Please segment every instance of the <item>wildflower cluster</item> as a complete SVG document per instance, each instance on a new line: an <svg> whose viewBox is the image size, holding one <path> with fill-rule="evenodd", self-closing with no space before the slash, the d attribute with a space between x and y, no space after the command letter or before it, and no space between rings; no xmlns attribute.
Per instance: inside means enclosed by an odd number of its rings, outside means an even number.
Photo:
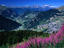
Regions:
<svg viewBox="0 0 64 48"><path fill-rule="evenodd" d="M22 42L20 46L18 43L17 48L43 48L41 47L45 48L46 46L53 45L55 46L56 44L63 40L64 36L64 24L59 31L55 34L50 35L49 37L43 38L39 37L35 38L30 38L26 43L25 41L22 45Z"/></svg>

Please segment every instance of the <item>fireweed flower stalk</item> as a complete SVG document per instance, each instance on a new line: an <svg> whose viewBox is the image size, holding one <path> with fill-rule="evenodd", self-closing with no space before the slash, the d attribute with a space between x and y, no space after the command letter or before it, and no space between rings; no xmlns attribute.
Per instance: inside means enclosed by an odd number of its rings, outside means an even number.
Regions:
<svg viewBox="0 0 64 48"><path fill-rule="evenodd" d="M40 46L40 44L43 46L51 44L55 45L54 46L58 43L63 40L64 36L64 24L59 31L55 34L50 35L49 37L43 38L38 37L36 38L30 38L26 43L25 41L23 45L22 43L20 47L19 46L18 44L17 47L17 48L27 48L31 47L31 44L34 46L37 44L37 46ZM33 47L33 48L34 48L35 47ZM43 48L43 47L42 46L42 48Z"/></svg>

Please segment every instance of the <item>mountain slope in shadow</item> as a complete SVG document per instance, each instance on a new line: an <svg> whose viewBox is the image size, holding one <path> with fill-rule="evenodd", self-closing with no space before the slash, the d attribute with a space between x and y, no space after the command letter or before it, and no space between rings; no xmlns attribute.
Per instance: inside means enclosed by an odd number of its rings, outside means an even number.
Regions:
<svg viewBox="0 0 64 48"><path fill-rule="evenodd" d="M11 30L18 28L18 27L22 25L16 22L6 18L1 15L0 16L0 30L8 30L6 31Z"/></svg>

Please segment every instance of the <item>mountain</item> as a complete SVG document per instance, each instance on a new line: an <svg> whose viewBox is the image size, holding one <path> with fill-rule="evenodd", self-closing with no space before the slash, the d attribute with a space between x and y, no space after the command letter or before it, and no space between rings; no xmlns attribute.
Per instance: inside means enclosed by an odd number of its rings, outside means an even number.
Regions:
<svg viewBox="0 0 64 48"><path fill-rule="evenodd" d="M36 12L37 11L41 12L42 11L46 11L54 8L51 7L49 6L38 7L40 6L36 7L29 7L31 6L27 7L19 7L21 8L17 7L18 8L8 7L0 5L0 15L1 15L12 20L16 21L18 17L22 16L20 17L23 18L28 14L32 12Z"/></svg>
<svg viewBox="0 0 64 48"><path fill-rule="evenodd" d="M57 32L60 28L62 23L64 23L64 11L63 10L64 8L61 10L57 8L49 8L47 5L46 7L42 7L34 8L36 7L32 8L28 7L28 9L24 8L22 8L27 10L24 10L24 13L21 13L20 16L19 15L16 19L18 20L16 21L22 24L22 25L23 26L18 29L23 29L21 28L25 29L39 31L48 32L52 33L53 32ZM44 9L43 10L43 8L44 8Z"/></svg>
<svg viewBox="0 0 64 48"><path fill-rule="evenodd" d="M4 17L15 21L15 19L18 15L16 12L5 6L0 5L0 15L2 15Z"/></svg>
<svg viewBox="0 0 64 48"><path fill-rule="evenodd" d="M49 6L45 6L43 7L36 7L38 8L34 7L28 7L16 8L11 8L12 10L19 14L20 15L16 18L16 22L18 22L22 24L23 28L27 29L36 28L37 28L37 26L41 24L45 24L48 20L51 20L49 19L53 17L54 19L56 14L57 17L59 15L56 13L61 13L58 9L52 8ZM20 28L21 28L21 27L20 26Z"/></svg>
<svg viewBox="0 0 64 48"><path fill-rule="evenodd" d="M10 8L11 10L15 11L19 15L17 16L16 21L22 23L22 21L26 19L27 16L29 16L29 19L31 19L31 17L33 18L34 17L34 14L36 16L39 12L44 12L50 10L50 9L54 9L53 7L50 6L43 6L43 7L39 7L39 6L38 7L35 7L33 6L33 7L30 7L30 6L29 7L17 7L17 8L13 8L14 7ZM32 14L30 15L30 14ZM31 16L31 15L33 15ZM32 16L33 16L33 17Z"/></svg>
<svg viewBox="0 0 64 48"><path fill-rule="evenodd" d="M46 32L44 31L49 31L50 33L51 30L55 30L57 27L57 31L61 25L62 22L63 24L64 21L63 20L64 12L59 9L61 8L54 8L50 6L45 6L41 7L37 6L39 7L23 7L17 8L19 7L15 8L11 7L12 8L8 7L4 6L6 7L4 7L0 6L0 15L5 18L13 21L14 22L19 23L23 26L19 26L19 29L17 26L16 31L17 29L20 30L18 29L23 30L27 29L30 30L34 30L35 28L36 31L40 30L47 29L43 31ZM59 23L56 22L61 22ZM51 24L51 28L50 26ZM6 30L8 30L7 28ZM3 8L3 9L2 10L2 8ZM44 26L44 24L45 24L45 25ZM49 26L49 24L50 24L50 25ZM3 25L2 24L2 26L3 26ZM14 26L15 26L15 25L14 24ZM59 26L58 27L58 25L59 25ZM9 25L9 27L10 27L10 26ZM40 26L41 26L41 27L40 28ZM53 32L54 31L52 31L52 32Z"/></svg>
<svg viewBox="0 0 64 48"><path fill-rule="evenodd" d="M52 9L47 11L44 11L44 12L39 12L37 13L37 16L35 12L33 12L35 14L35 17L31 18L30 20L29 18L28 15L26 15L27 16L27 18L24 18L24 20L27 20L23 23L26 28L31 28L36 26L39 25L42 21L43 23L46 22L47 20L50 20L51 17L55 17L56 13L60 13L60 11L57 10L57 9ZM31 16L31 15L30 15ZM28 20L29 19L29 20Z"/></svg>
<svg viewBox="0 0 64 48"><path fill-rule="evenodd" d="M22 25L16 22L6 18L1 15L0 16L0 30L4 30L8 31L9 30L13 30L19 27L20 26Z"/></svg>
<svg viewBox="0 0 64 48"><path fill-rule="evenodd" d="M31 6L33 7L27 6L29 7L17 7L15 8L11 7L12 10L19 14L23 13L27 11L33 12L36 11L46 11L54 8L50 6L46 6L40 7L41 6L35 7L37 6Z"/></svg>
<svg viewBox="0 0 64 48"><path fill-rule="evenodd" d="M64 10L64 6L62 6L57 9L61 10Z"/></svg>

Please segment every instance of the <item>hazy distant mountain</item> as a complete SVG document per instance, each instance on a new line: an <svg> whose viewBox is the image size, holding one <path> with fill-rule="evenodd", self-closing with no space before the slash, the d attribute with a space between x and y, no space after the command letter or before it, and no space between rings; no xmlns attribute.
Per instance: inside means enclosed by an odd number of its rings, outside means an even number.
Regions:
<svg viewBox="0 0 64 48"><path fill-rule="evenodd" d="M57 9L64 10L64 6L62 6Z"/></svg>
<svg viewBox="0 0 64 48"><path fill-rule="evenodd" d="M13 30L19 27L20 26L22 25L16 22L6 18L1 15L0 16L0 30L7 30L7 31L9 30Z"/></svg>
<svg viewBox="0 0 64 48"><path fill-rule="evenodd" d="M40 7L41 6L35 7L37 6L33 7L35 6L31 7L30 6L28 7L20 7L14 8L12 7L11 9L19 14L23 13L27 11L33 12L36 11L46 11L54 8L50 6L46 6Z"/></svg>

